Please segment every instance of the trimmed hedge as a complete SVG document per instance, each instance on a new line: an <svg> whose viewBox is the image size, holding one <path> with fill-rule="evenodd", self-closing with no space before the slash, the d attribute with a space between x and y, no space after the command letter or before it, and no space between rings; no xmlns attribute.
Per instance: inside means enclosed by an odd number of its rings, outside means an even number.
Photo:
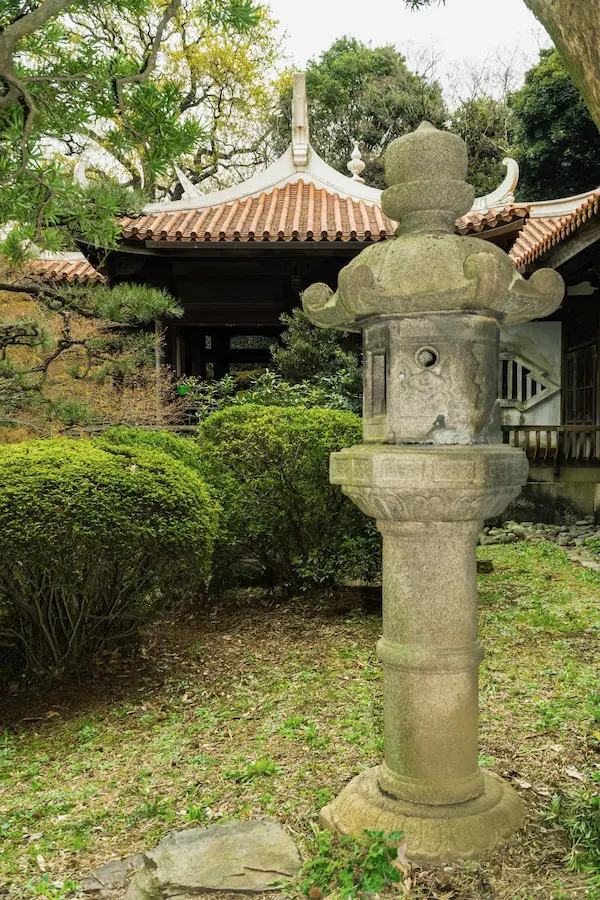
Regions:
<svg viewBox="0 0 600 900"><path fill-rule="evenodd" d="M210 575L217 522L217 508L200 476L162 452L124 446L98 446L94 441L61 439L8 445L0 448L0 645L16 648L29 672L37 675L72 671L94 654L133 634L140 623L172 598L203 591Z"/></svg>
<svg viewBox="0 0 600 900"><path fill-rule="evenodd" d="M380 570L380 540L373 521L367 517L329 481L329 459L331 452L362 442L362 421L353 413L320 408L284 408L257 406L248 404L214 413L201 425L198 440L206 475L222 505L222 522L215 550L215 575L218 583L235 583L241 569L249 563L260 570L270 584L282 583L297 587L309 583L333 584L355 579L372 579Z"/></svg>
<svg viewBox="0 0 600 900"><path fill-rule="evenodd" d="M108 429L93 439L95 444L110 451L120 447L131 447L162 452L182 463L201 475L204 471L202 454L198 445L192 438L182 437L167 431L156 431L133 427L116 426Z"/></svg>

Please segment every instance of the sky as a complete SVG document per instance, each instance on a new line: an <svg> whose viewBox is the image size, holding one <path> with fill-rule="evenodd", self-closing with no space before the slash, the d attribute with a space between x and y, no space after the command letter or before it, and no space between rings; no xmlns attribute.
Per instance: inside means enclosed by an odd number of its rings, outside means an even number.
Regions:
<svg viewBox="0 0 600 900"><path fill-rule="evenodd" d="M493 59L497 52L505 57L517 47L524 71L537 57L539 48L549 43L546 34L521 0L447 0L447 4L416 12L409 11L402 0L376 0L372 4L367 0L266 0L286 33L286 48L295 66L302 68L308 59L318 55L341 35L351 35L373 45L392 43L404 48L412 44L412 51L426 49L441 56L440 74L464 60L483 61Z"/></svg>

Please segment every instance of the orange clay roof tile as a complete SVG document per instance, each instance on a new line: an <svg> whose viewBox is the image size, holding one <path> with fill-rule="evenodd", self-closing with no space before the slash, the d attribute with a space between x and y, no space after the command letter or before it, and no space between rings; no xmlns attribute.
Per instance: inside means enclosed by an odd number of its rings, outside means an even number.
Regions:
<svg viewBox="0 0 600 900"><path fill-rule="evenodd" d="M588 197L574 212L566 216L550 218L530 218L521 231L512 249L510 254L516 266L520 267L541 257L571 234L598 214L600 210L600 192L595 192Z"/></svg>
<svg viewBox="0 0 600 900"><path fill-rule="evenodd" d="M392 237L396 227L377 204L368 205L362 200L345 199L299 180L296 184L288 183L284 187L217 207L127 218L120 221L124 238L165 242L216 241L280 241L309 240L366 242ZM589 196L571 215L551 218L529 218L529 207L516 204L484 213L471 213L457 220L456 229L459 234L468 235L484 234L500 227L526 220L509 255L517 267L538 259L600 212L600 191ZM88 262L81 260L37 260L31 263L31 271L49 280L65 280L75 282L101 282L103 277Z"/></svg>
<svg viewBox="0 0 600 900"><path fill-rule="evenodd" d="M31 272L45 280L77 282L77 283L100 282L104 280L101 274L88 262L83 260L39 259L31 262L28 267Z"/></svg>
<svg viewBox="0 0 600 900"><path fill-rule="evenodd" d="M305 183L301 178L297 183L288 182L284 188L275 188L258 196L197 210L168 212L120 220L125 240L133 239L171 242L184 241L304 241L309 240L340 241L365 241L384 239L393 235L396 225L383 211L378 204L368 205L362 200L343 198L324 189L316 189L312 182ZM457 220L457 232L463 234L480 234L527 217L529 208L517 205L484 213L472 213Z"/></svg>

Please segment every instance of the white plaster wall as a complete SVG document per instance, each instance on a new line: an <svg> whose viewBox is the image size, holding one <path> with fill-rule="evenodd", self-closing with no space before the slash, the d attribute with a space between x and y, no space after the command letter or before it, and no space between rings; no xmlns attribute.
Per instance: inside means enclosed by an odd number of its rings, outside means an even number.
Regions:
<svg viewBox="0 0 600 900"><path fill-rule="evenodd" d="M503 352L514 352L543 372L556 384L561 385L562 348L561 343L561 323L537 321L518 325L501 327L501 348ZM514 408L503 408L502 415L504 424L537 426L541 425L556 426L561 424L561 391L539 403L522 413Z"/></svg>

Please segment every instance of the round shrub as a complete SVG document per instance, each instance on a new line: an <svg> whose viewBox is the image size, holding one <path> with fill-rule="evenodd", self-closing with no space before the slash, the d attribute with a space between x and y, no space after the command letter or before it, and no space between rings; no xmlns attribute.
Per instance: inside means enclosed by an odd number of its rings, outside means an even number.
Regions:
<svg viewBox="0 0 600 900"><path fill-rule="evenodd" d="M16 444L0 448L0 645L11 645L19 652L29 672L36 675L72 671L100 650L106 649L135 632L140 623L175 596L201 593L209 579L217 520L216 507L199 475L163 453L131 447L101 448L92 441L60 439Z"/></svg>
<svg viewBox="0 0 600 900"><path fill-rule="evenodd" d="M184 437L165 431L157 431L140 428L118 426L107 429L99 436L93 439L97 445L106 449L114 449L120 447L132 447L157 451L164 453L182 463L200 474L203 474L202 455L200 449L196 441L190 437Z"/></svg>
<svg viewBox="0 0 600 900"><path fill-rule="evenodd" d="M246 404L211 414L200 427L198 440L206 469L206 476L218 493L222 508L222 523L215 551L215 570L218 581L232 582L243 564L252 563L260 569L270 584L283 583L297 587L303 583L341 583L347 580L373 578L380 569L380 540L373 521L364 515L337 487L329 484L329 459L331 452L362 442L362 420L353 413L321 408L278 408Z"/></svg>

